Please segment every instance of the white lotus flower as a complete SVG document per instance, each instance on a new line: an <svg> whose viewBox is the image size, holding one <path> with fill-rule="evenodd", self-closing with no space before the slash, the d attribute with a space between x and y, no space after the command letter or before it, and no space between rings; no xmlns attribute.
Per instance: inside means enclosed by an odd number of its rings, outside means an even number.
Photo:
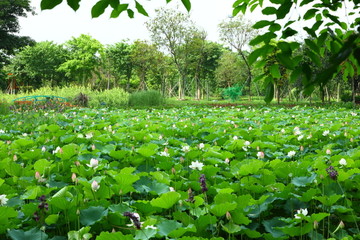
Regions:
<svg viewBox="0 0 360 240"><path fill-rule="evenodd" d="M190 168L196 170L194 169L202 170L202 169L204 166L204 164L200 162L198 160L194 162L191 162L191 165L189 166Z"/></svg>
<svg viewBox="0 0 360 240"><path fill-rule="evenodd" d="M308 210L305 208L306 209L301 209L297 210L297 213L293 216L297 219L301 219L302 216L299 215L307 216L306 215L308 214Z"/></svg>
<svg viewBox="0 0 360 240"><path fill-rule="evenodd" d="M162 152L160 152L159 155L162 156L169 157L170 156L168 152L164 151Z"/></svg>
<svg viewBox="0 0 360 240"><path fill-rule="evenodd" d="M186 145L182 147L182 151L187 152L191 149L190 148L188 145Z"/></svg>
<svg viewBox="0 0 360 240"><path fill-rule="evenodd" d="M294 151L289 151L288 153L288 157L294 157L296 154L296 152Z"/></svg>
<svg viewBox="0 0 360 240"><path fill-rule="evenodd" d="M0 195L0 205L2 206L7 204L8 199L5 194L1 194L3 195Z"/></svg>
<svg viewBox="0 0 360 240"><path fill-rule="evenodd" d="M91 139L93 137L93 133L91 132L86 134L85 135L86 140L87 139Z"/></svg>
<svg viewBox="0 0 360 240"><path fill-rule="evenodd" d="M61 152L61 148L58 146L54 151L53 149L53 154L55 154L59 152L60 150Z"/></svg>
<svg viewBox="0 0 360 240"><path fill-rule="evenodd" d="M249 141L245 141L244 144L247 148L251 143Z"/></svg>
<svg viewBox="0 0 360 240"><path fill-rule="evenodd" d="M234 135L233 140L238 140L238 138L239 137L235 136Z"/></svg>
<svg viewBox="0 0 360 240"><path fill-rule="evenodd" d="M203 149L205 146L205 144L204 143L200 143L199 145L199 149Z"/></svg>
<svg viewBox="0 0 360 240"><path fill-rule="evenodd" d="M347 164L347 163L346 159L342 158L341 160L340 158L339 164L342 166L346 166Z"/></svg>
<svg viewBox="0 0 360 240"><path fill-rule="evenodd" d="M95 169L98 167L99 161L97 159L91 158L90 160L90 164L86 164L87 166Z"/></svg>
<svg viewBox="0 0 360 240"><path fill-rule="evenodd" d="M329 130L325 130L322 135L325 136L326 136L331 132Z"/></svg>

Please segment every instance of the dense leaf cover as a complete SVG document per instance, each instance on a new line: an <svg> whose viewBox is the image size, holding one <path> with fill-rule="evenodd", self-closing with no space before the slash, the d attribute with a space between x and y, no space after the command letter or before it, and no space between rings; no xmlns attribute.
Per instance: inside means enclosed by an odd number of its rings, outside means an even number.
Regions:
<svg viewBox="0 0 360 240"><path fill-rule="evenodd" d="M215 108L184 107L177 109L123 110L112 111L105 109L73 109L60 113L52 111L24 112L1 117L0 129L0 239L7 239L158 239L170 238L175 239L288 239L292 237L307 239L341 238L356 239L360 233L356 222L359 218L360 130L359 111L340 109L334 110L303 107L286 108L253 108L249 107Z"/></svg>

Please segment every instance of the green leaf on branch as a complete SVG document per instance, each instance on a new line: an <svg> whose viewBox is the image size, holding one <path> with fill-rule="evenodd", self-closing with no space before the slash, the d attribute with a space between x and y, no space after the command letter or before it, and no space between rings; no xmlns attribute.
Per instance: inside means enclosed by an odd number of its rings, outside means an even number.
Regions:
<svg viewBox="0 0 360 240"><path fill-rule="evenodd" d="M252 40L251 40L249 44L252 46L254 46L263 42L266 44L270 42L273 39L277 37L277 35L276 34L271 32L267 32L267 33L258 36Z"/></svg>
<svg viewBox="0 0 360 240"><path fill-rule="evenodd" d="M127 9L127 13L129 17L130 18L134 18L134 13L131 9Z"/></svg>
<svg viewBox="0 0 360 240"><path fill-rule="evenodd" d="M63 1L61 0L42 0L40 5L41 9L41 10L52 9L56 6L60 4Z"/></svg>
<svg viewBox="0 0 360 240"><path fill-rule="evenodd" d="M313 51L318 54L320 53L320 50L317 44L313 41L309 39L305 39L305 42L308 47Z"/></svg>
<svg viewBox="0 0 360 240"><path fill-rule="evenodd" d="M190 0L181 0L183 4L187 10L189 12L191 9L191 4Z"/></svg>
<svg viewBox="0 0 360 240"><path fill-rule="evenodd" d="M304 20L308 20L314 17L315 15L318 11L318 9L309 9L305 14L303 17Z"/></svg>
<svg viewBox="0 0 360 240"><path fill-rule="evenodd" d="M285 17L289 12L293 4L293 1L291 0L287 0L278 8L276 13L278 21L280 19L286 18Z"/></svg>
<svg viewBox="0 0 360 240"><path fill-rule="evenodd" d="M112 18L116 18L124 11L128 9L128 5L130 4L120 4L115 8L114 8L112 12L110 17Z"/></svg>
<svg viewBox="0 0 360 240"><path fill-rule="evenodd" d="M79 2L82 0L67 0L67 4L75 11L77 11L79 9L80 5Z"/></svg>
<svg viewBox="0 0 360 240"><path fill-rule="evenodd" d="M142 14L143 15L148 17L149 16L148 14L142 5L137 1L135 1L136 6L135 4L135 6L138 12Z"/></svg>
<svg viewBox="0 0 360 240"><path fill-rule="evenodd" d="M253 28L256 29L260 29L270 25L274 22L272 21L262 20L260 21L259 21L253 25Z"/></svg>
<svg viewBox="0 0 360 240"><path fill-rule="evenodd" d="M109 5L109 1L105 0L101 0L99 1L93 6L91 10L91 14L93 18L96 18L103 14L105 10Z"/></svg>
<svg viewBox="0 0 360 240"><path fill-rule="evenodd" d="M282 35L281 38L285 39L289 37L293 36L298 33L297 31L289 27L284 30Z"/></svg>
<svg viewBox="0 0 360 240"><path fill-rule="evenodd" d="M114 9L118 7L117 6L121 3L120 2L119 0L110 0L110 2L109 2L111 7Z"/></svg>
<svg viewBox="0 0 360 240"><path fill-rule="evenodd" d="M291 59L287 53L280 53L282 54L277 54L276 56L279 62L287 68L291 70L295 69L294 68L294 63L292 59Z"/></svg>
<svg viewBox="0 0 360 240"><path fill-rule="evenodd" d="M274 64L270 66L270 72L273 78L277 78L277 79L281 78L280 68L278 64Z"/></svg>
<svg viewBox="0 0 360 240"><path fill-rule="evenodd" d="M265 97L264 99L266 103L270 103L274 97L274 85L272 81L272 78L271 77L267 77L265 80L265 82L267 82L266 88L265 91Z"/></svg>
<svg viewBox="0 0 360 240"><path fill-rule="evenodd" d="M265 15L273 15L277 13L277 9L273 7L266 7L266 8L262 10L262 13Z"/></svg>

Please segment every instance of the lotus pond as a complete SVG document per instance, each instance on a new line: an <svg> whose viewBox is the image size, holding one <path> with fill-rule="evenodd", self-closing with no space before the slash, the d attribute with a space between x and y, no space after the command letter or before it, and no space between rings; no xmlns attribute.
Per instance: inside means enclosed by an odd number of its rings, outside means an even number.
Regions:
<svg viewBox="0 0 360 240"><path fill-rule="evenodd" d="M272 107L254 108L245 107L219 108L184 107L184 108L143 110L69 109L62 113L51 111L21 112L1 117L0 136L0 239L68 240L162 239L358 239L360 235L359 227L360 211L360 114L358 110L339 109L335 110L298 107L289 109Z"/></svg>

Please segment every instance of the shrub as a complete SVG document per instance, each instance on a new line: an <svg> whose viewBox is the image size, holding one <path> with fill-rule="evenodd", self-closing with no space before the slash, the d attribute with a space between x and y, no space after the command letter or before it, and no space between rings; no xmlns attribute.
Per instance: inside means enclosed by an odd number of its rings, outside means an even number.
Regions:
<svg viewBox="0 0 360 240"><path fill-rule="evenodd" d="M89 104L89 106L95 108L102 107L117 108L122 107L126 107L128 103L129 95L129 94L122 89L120 88L113 88L113 89L97 92L91 96Z"/></svg>
<svg viewBox="0 0 360 240"><path fill-rule="evenodd" d="M89 99L89 97L87 95L80 92L74 99L73 102L74 100L75 105L81 106L84 107L88 107Z"/></svg>
<svg viewBox="0 0 360 240"><path fill-rule="evenodd" d="M153 90L149 90L151 91L142 91L136 92L130 95L129 100L129 106L136 107L140 107L159 106L163 104L164 104L164 99L160 92Z"/></svg>
<svg viewBox="0 0 360 240"><path fill-rule="evenodd" d="M225 88L227 89L223 89L222 94L223 98L226 99L231 99L233 101L237 100L242 94L242 87L235 85L236 86Z"/></svg>
<svg viewBox="0 0 360 240"><path fill-rule="evenodd" d="M10 111L10 105L7 101L3 100L4 101L0 101L0 115L7 115Z"/></svg>

